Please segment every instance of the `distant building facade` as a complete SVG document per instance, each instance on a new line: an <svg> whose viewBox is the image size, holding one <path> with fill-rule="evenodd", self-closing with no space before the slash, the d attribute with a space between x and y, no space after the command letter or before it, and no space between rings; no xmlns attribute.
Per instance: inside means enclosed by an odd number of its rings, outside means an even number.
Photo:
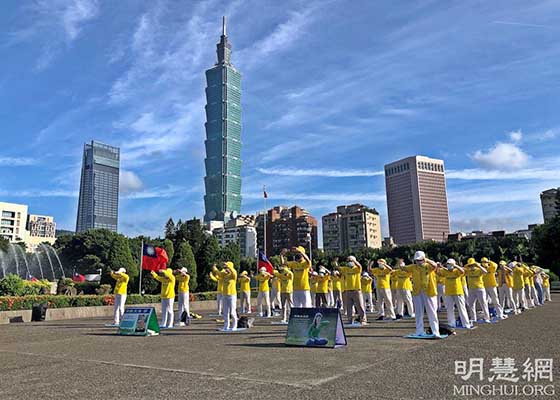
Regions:
<svg viewBox="0 0 560 400"><path fill-rule="evenodd" d="M559 211L556 204L556 197L558 192L560 188L554 188L541 192L540 196L543 215L543 218L545 223L553 219L557 214L558 216Z"/></svg>
<svg viewBox="0 0 560 400"><path fill-rule="evenodd" d="M77 219L76 232L82 232L92 229L98 229L103 228L116 232L118 224L119 179L120 163L120 152L119 148L93 141L84 145Z"/></svg>
<svg viewBox="0 0 560 400"><path fill-rule="evenodd" d="M369 208L361 204L346 205L338 206L336 212L328 214L322 217L323 237L323 247L326 252L341 253L348 251L355 251L362 248L381 248L382 244L381 225L379 213L374 209Z"/></svg>
<svg viewBox="0 0 560 400"><path fill-rule="evenodd" d="M266 226L266 254L270 256L279 254L281 250L285 248L289 249L296 246L303 246L309 253L310 244L312 251L318 248L318 235L317 220L306 210L298 206L287 207L283 206L277 206L267 211ZM264 247L264 214L259 214L256 219L258 242L258 248L262 250Z"/></svg>
<svg viewBox="0 0 560 400"><path fill-rule="evenodd" d="M27 220L27 228L28 232L26 241L27 248L31 251L35 251L41 243L48 243L52 245L56 242L56 224L53 217L51 216L29 214Z"/></svg>
<svg viewBox="0 0 560 400"><path fill-rule="evenodd" d="M0 236L12 243L16 242L25 241L27 237L26 227L28 211L28 206L26 205L12 203L0 202Z"/></svg>
<svg viewBox="0 0 560 400"><path fill-rule="evenodd" d="M389 229L390 234L398 245L409 244L425 240L445 241L449 232L449 217L446 188L444 161L421 156L413 156L385 165L385 176Z"/></svg>

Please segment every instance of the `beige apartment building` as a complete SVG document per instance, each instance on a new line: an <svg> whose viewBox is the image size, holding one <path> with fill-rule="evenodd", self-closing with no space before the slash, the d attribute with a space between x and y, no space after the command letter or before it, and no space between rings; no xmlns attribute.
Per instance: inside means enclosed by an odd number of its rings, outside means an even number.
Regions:
<svg viewBox="0 0 560 400"><path fill-rule="evenodd" d="M56 224L53 217L51 216L29 214L27 221L27 238L25 242L29 251L35 251L41 243L45 243L54 244L56 240Z"/></svg>
<svg viewBox="0 0 560 400"><path fill-rule="evenodd" d="M449 232L449 216L446 189L444 161L423 156L413 156L385 165L385 176L389 229L391 235L397 244L409 244L425 240L445 241Z"/></svg>
<svg viewBox="0 0 560 400"><path fill-rule="evenodd" d="M26 226L28 209L28 205L16 204L12 203L0 202L0 236L11 242L18 242L26 240Z"/></svg>
<svg viewBox="0 0 560 400"><path fill-rule="evenodd" d="M540 196L544 221L545 223L551 220L556 216L558 212L556 206L556 196L559 189L553 189L555 188L541 192Z"/></svg>
<svg viewBox="0 0 560 400"><path fill-rule="evenodd" d="M352 252L362 248L381 248L382 244L381 225L379 213L374 209L369 208L361 204L339 205L336 212L328 214L322 217L323 233L323 248L325 252L340 253L348 251Z"/></svg>

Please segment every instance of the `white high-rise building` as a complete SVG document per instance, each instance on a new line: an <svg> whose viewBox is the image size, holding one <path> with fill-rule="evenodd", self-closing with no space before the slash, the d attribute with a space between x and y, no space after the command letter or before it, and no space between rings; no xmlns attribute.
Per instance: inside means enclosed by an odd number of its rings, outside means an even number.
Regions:
<svg viewBox="0 0 560 400"><path fill-rule="evenodd" d="M25 241L27 237L26 227L28 212L28 205L0 202L0 236L11 242L16 242Z"/></svg>

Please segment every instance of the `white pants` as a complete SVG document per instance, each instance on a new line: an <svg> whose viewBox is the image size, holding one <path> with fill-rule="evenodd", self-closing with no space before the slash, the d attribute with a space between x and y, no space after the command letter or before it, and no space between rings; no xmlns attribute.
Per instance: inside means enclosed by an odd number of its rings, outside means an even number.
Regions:
<svg viewBox="0 0 560 400"><path fill-rule="evenodd" d="M168 299L161 299L162 309L162 314L161 325L162 327L171 328L173 327L174 317L174 313L173 308L174 300L175 299L172 298Z"/></svg>
<svg viewBox="0 0 560 400"><path fill-rule="evenodd" d="M335 291L333 291L333 299L334 303L333 306L335 307L339 306L339 309L342 310L344 309L342 292L337 290Z"/></svg>
<svg viewBox="0 0 560 400"><path fill-rule="evenodd" d="M514 303L518 308L523 309L527 308L527 305L525 296L524 292L524 288L520 289L513 289L513 295Z"/></svg>
<svg viewBox="0 0 560 400"><path fill-rule="evenodd" d="M223 295L222 298L223 306L224 326L224 330L236 329L237 327L238 318L236 310L237 296L235 295Z"/></svg>
<svg viewBox="0 0 560 400"><path fill-rule="evenodd" d="M532 292L530 285L526 285L524 288L524 293L526 301L527 307L534 307L535 305Z"/></svg>
<svg viewBox="0 0 560 400"><path fill-rule="evenodd" d="M469 292L468 287L469 286L465 285L463 287L464 295L465 299L468 299Z"/></svg>
<svg viewBox="0 0 560 400"><path fill-rule="evenodd" d="M471 318L471 320L476 321L477 319L476 305L479 301L483 314L484 320L490 320L490 316L489 314L486 293L485 289L470 289L468 298L467 303L468 301L468 308Z"/></svg>
<svg viewBox="0 0 560 400"><path fill-rule="evenodd" d="M179 321L184 311L185 312L187 313L187 319L191 318L190 317L189 296L189 292L180 293L182 292L178 293L178 309Z"/></svg>
<svg viewBox="0 0 560 400"><path fill-rule="evenodd" d="M499 299L497 289L496 287L492 287L488 288L485 288L486 293L489 300L492 304L496 311L496 314L497 318L502 319L504 317L502 304Z"/></svg>
<svg viewBox="0 0 560 400"><path fill-rule="evenodd" d="M442 306L446 306L444 292L445 294L445 285L441 284L437 284L438 302L438 311Z"/></svg>
<svg viewBox="0 0 560 400"><path fill-rule="evenodd" d="M222 315L223 309L223 295L219 293L218 293L216 298L217 306L217 311L218 315Z"/></svg>
<svg viewBox="0 0 560 400"><path fill-rule="evenodd" d="M257 309L261 317L262 316L271 316L271 312L270 295L269 291L261 292L259 290L257 298ZM264 301L266 309L266 314L263 314L263 301Z"/></svg>
<svg viewBox="0 0 560 400"><path fill-rule="evenodd" d="M251 292L249 291L243 291L245 292L240 292L240 300L241 312L244 313L251 313Z"/></svg>
<svg viewBox="0 0 560 400"><path fill-rule="evenodd" d="M288 322L288 317L293 306L293 297L292 293L281 293L281 300L283 312L283 317L282 321L287 322Z"/></svg>
<svg viewBox="0 0 560 400"><path fill-rule="evenodd" d="M280 295L280 291L275 290L277 289L272 288L270 292L271 306L273 308L276 306L281 309L282 307Z"/></svg>
<svg viewBox="0 0 560 400"><path fill-rule="evenodd" d="M546 287L543 286L543 301L551 301L550 286Z"/></svg>
<svg viewBox="0 0 560 400"><path fill-rule="evenodd" d="M364 300L366 309L366 311L372 312L374 311L374 307L372 291L368 293L363 293Z"/></svg>
<svg viewBox="0 0 560 400"><path fill-rule="evenodd" d="M116 325L120 324L120 319L124 313L126 300L127 296L126 294L117 294L115 295L114 306L114 324Z"/></svg>
<svg viewBox="0 0 560 400"><path fill-rule="evenodd" d="M406 304L410 317L414 317L414 308L412 302L412 298L410 290L402 289L396 289L396 314L403 316L404 314L404 305Z"/></svg>
<svg viewBox="0 0 560 400"><path fill-rule="evenodd" d="M333 291L331 290L329 290L327 296L328 307L335 307Z"/></svg>
<svg viewBox="0 0 560 400"><path fill-rule="evenodd" d="M426 310L431 330L434 335L439 336L439 324L437 312L437 296L428 296L422 291L419 295L411 297L414 305L416 328L416 334L421 335L425 334L424 325L424 310Z"/></svg>
<svg viewBox="0 0 560 400"><path fill-rule="evenodd" d="M508 306L508 307L514 311L514 313L517 313L517 306L513 298L513 293L512 288L511 288L507 286L509 285L505 284L499 288L499 299L500 303L505 310L506 307L506 302Z"/></svg>
<svg viewBox="0 0 560 400"><path fill-rule="evenodd" d="M536 286L530 286L531 296L533 298L533 302L535 306L540 305L539 300L538 293L536 289Z"/></svg>
<svg viewBox="0 0 560 400"><path fill-rule="evenodd" d="M392 319L395 319L395 315L393 307L392 298L390 289L377 288L378 300L378 306L379 312L381 317L386 316L385 309L387 309L387 316Z"/></svg>
<svg viewBox="0 0 560 400"><path fill-rule="evenodd" d="M448 325L452 327L456 327L456 320L455 316L454 307L457 307L458 312L462 325L466 328L471 327L465 304L465 299L463 295L451 295L449 296L445 296L444 298L446 302L447 319Z"/></svg>
<svg viewBox="0 0 560 400"><path fill-rule="evenodd" d="M297 308L311 308L312 306L312 302L310 292L309 290L294 290L293 293L293 297L294 307Z"/></svg>

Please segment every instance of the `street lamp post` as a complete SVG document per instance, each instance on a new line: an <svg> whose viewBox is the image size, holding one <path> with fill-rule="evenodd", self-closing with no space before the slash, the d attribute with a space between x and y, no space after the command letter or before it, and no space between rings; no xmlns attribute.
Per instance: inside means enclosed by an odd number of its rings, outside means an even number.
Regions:
<svg viewBox="0 0 560 400"><path fill-rule="evenodd" d="M307 236L309 243L309 256L311 263L312 261L312 236L310 232L309 233L308 231Z"/></svg>

